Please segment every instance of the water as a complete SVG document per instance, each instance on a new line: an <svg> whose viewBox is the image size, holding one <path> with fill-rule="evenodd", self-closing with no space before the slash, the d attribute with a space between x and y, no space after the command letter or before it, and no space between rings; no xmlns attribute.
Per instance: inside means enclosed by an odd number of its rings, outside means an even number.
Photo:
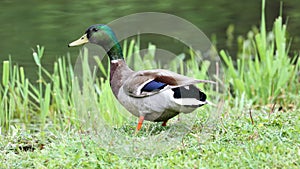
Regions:
<svg viewBox="0 0 300 169"><path fill-rule="evenodd" d="M105 0L92 0L88 1L76 0L69 0L63 1L55 0L49 1L27 0L26 2L21 0L1 0L0 5L1 14L0 17L1 24L0 29L0 63L8 59L10 54L13 62L24 67L28 77L33 79L36 75L36 68L32 56L32 50L38 44L46 47L43 63L47 68L51 69L53 63L59 56L66 56L69 52L73 60L77 57L79 49L68 48L67 44L81 35L88 26L97 23L108 23L120 17L139 12L163 12L172 14L183 18L191 22L201 29L208 37L216 35L219 49L224 48L230 51L234 51L234 46L231 48L226 45L226 28L232 23L235 27L235 35L246 35L253 25L259 25L260 19L261 4L260 0L248 1L238 1L230 0L226 1L218 0L211 0L202 2L198 0L184 1L178 1L174 2L170 0L161 1L157 0L147 1L142 3L138 0L111 1ZM284 6L283 13L284 19L289 15L288 25L289 35L294 37L292 49L299 50L300 33L298 30L300 26L300 1L288 0L283 0ZM267 0L266 8L267 26L270 29L274 20L279 14L280 4L280 0ZM172 41L168 38L155 41L158 37L156 34L154 37L142 38L144 46L151 40L162 49L164 45L170 50L174 50L175 53L179 53L182 48L172 47ZM0 74L2 71L2 65L1 63Z"/></svg>

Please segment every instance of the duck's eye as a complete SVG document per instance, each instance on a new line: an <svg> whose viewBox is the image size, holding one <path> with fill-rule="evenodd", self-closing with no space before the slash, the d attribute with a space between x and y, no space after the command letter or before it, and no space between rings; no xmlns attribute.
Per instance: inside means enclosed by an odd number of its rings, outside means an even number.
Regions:
<svg viewBox="0 0 300 169"><path fill-rule="evenodd" d="M95 28L93 28L92 31L96 32L100 29Z"/></svg>

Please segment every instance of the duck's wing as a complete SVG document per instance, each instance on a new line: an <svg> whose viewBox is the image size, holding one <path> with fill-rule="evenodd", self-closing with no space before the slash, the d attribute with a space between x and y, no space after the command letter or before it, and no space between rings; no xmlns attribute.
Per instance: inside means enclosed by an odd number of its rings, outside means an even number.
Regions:
<svg viewBox="0 0 300 169"><path fill-rule="evenodd" d="M200 80L184 76L167 70L159 69L155 69L157 70L151 70L139 71L135 73L127 79L124 83L123 88L126 94L127 93L129 96L134 97L144 97L153 95L168 89L179 88L177 87L187 86L198 83L214 83L213 81L205 80Z"/></svg>

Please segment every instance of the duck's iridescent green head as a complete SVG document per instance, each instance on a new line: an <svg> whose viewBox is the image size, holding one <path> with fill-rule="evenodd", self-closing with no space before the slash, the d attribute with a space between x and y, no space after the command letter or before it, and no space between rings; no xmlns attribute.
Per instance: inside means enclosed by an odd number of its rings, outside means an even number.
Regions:
<svg viewBox="0 0 300 169"><path fill-rule="evenodd" d="M101 46L105 49L111 60L119 59L123 59L122 50L120 45L115 35L115 34L109 26L102 24L96 24L98 25L93 25L88 28L83 36L77 40L72 42L68 45L69 47L82 45L89 42L90 43L96 44Z"/></svg>

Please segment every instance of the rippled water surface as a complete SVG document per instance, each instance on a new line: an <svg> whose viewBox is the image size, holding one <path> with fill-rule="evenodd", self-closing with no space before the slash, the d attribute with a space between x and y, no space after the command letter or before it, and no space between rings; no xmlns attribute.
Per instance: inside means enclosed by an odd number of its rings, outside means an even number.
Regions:
<svg viewBox="0 0 300 169"><path fill-rule="evenodd" d="M10 54L14 62L25 67L27 73L31 76L35 76L35 65L32 56L32 48L39 44L46 47L45 55L43 59L44 65L50 69L54 61L60 56L64 56L69 52L74 59L78 54L78 50L68 48L67 44L81 35L88 26L97 23L108 23L120 17L139 12L163 12L172 14L183 18L191 22L201 29L209 38L216 34L217 40L218 48L227 48L226 43L226 30L231 23L235 26L235 35L246 35L253 25L259 25L260 19L261 4L260 0L249 1L219 0L201 1L197 0L185 1L173 1L169 0L159 1L158 0L146 1L142 3L138 0L109 1L105 0L91 0L87 1L77 0L68 0L62 1L56 0L48 1L28 0L24 1L18 0L2 0L0 3L1 16L0 14L0 35L1 39L0 44L0 61L8 59ZM299 50L300 24L300 1L290 0L283 0L284 3L283 16L288 19L289 35L293 36L293 49ZM279 15L280 7L280 0L267 0L266 9L267 25L269 29L275 17ZM182 49L174 46L170 40L155 40L157 36L141 38L145 47L150 40L161 48L167 48L173 52L179 54ZM2 63L0 71L2 71ZM234 52L234 45L232 50Z"/></svg>

